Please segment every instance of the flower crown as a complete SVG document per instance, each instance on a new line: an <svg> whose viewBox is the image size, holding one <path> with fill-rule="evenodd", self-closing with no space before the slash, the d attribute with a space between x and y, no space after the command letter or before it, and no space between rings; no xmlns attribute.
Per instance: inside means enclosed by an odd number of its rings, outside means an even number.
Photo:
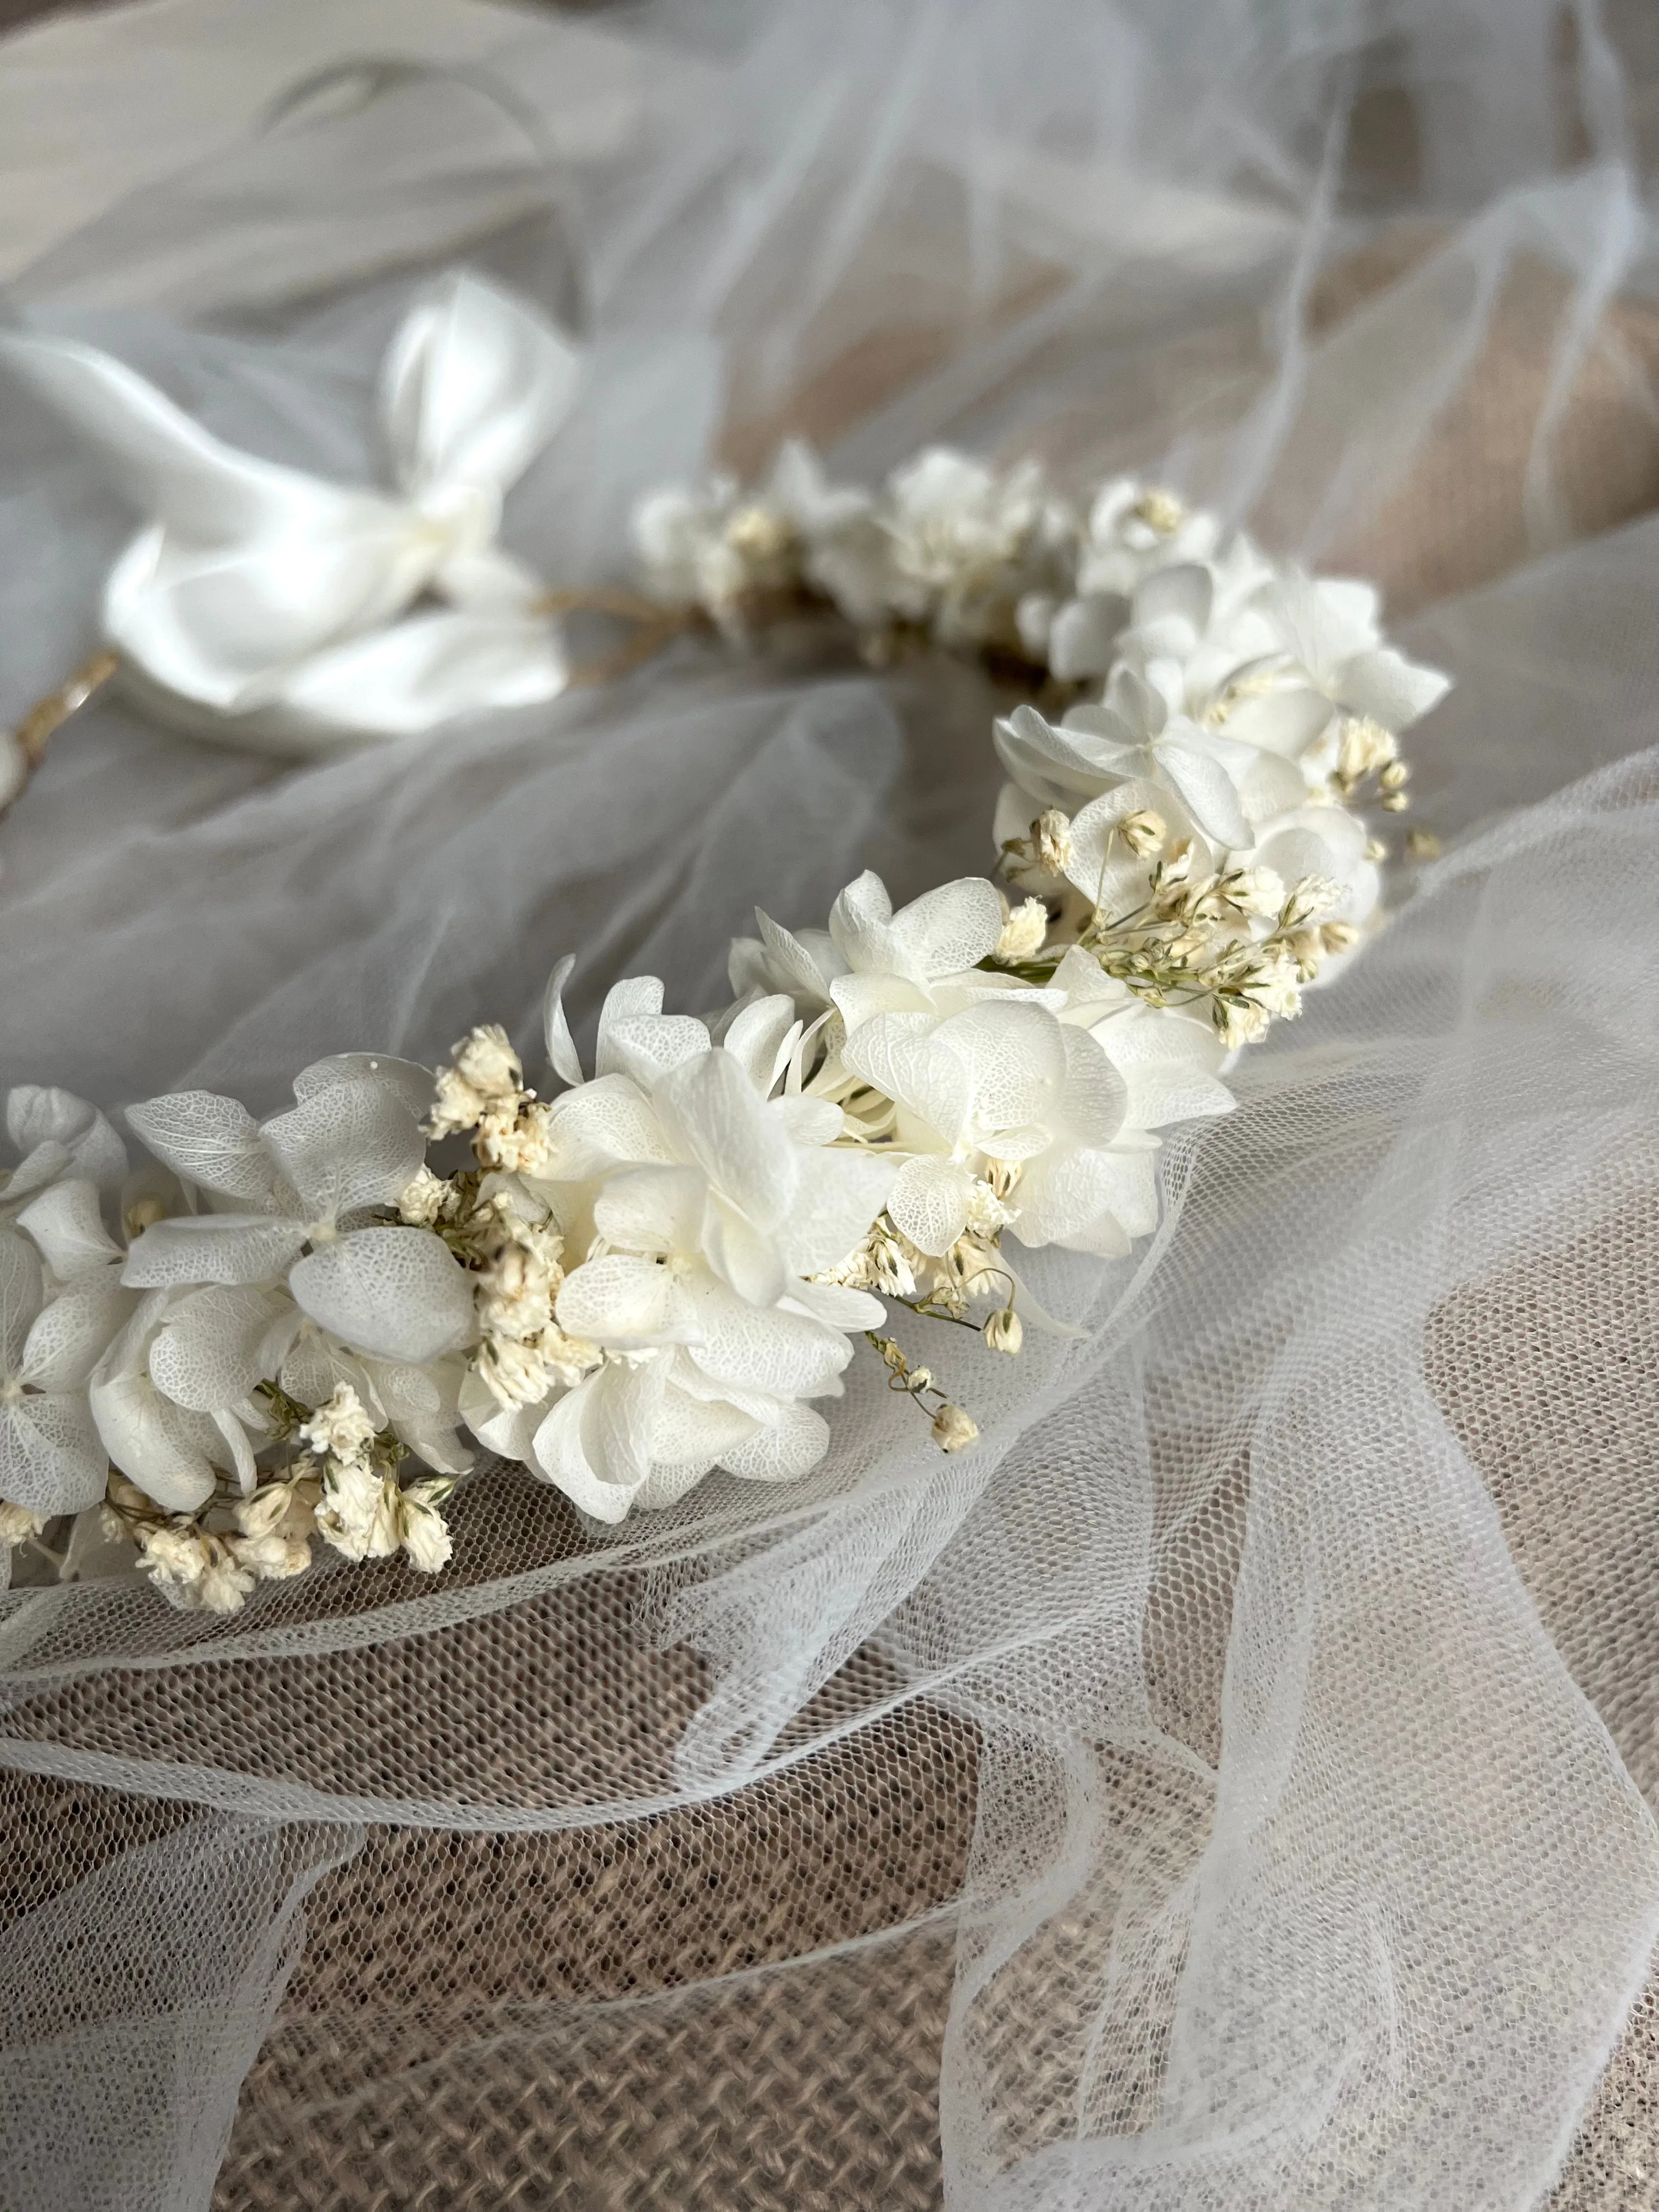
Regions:
<svg viewBox="0 0 1659 2212"><path fill-rule="evenodd" d="M744 641L803 602L831 606L880 660L921 637L1026 670L1035 696L994 726L1006 780L991 833L996 874L945 883L897 911L872 873L843 890L822 929L789 930L764 915L731 951L732 1004L705 1018L667 1011L654 978L621 981L604 1000L591 1069L580 1058L562 1006L571 958L553 970L544 1036L557 1091L539 1097L501 1028L476 1027L437 1072L368 1054L326 1059L298 1075L294 1108L260 1124L232 1098L188 1091L127 1108L125 1127L150 1157L136 1172L112 1123L61 1091L14 1091L7 1125L23 1157L0 1187L0 1535L37 1545L57 1518L131 1542L155 1586L179 1607L234 1612L258 1581L301 1573L317 1538L350 1560L402 1554L428 1573L451 1555L443 1507L479 1446L548 1481L600 1523L672 1504L712 1471L769 1483L805 1476L831 1443L823 1413L862 1336L946 1452L972 1446L978 1429L918 1356L916 1322L976 1328L988 1355L1018 1355L1026 1327L1049 1325L1023 1273L1034 1250L1121 1256L1157 1225L1161 1132L1231 1109L1231 1061L1342 964L1377 920L1382 849L1365 817L1406 805L1398 737L1447 687L1385 643L1368 586L1308 578L1164 492L1115 480L1079 511L1030 464L1001 474L952 452L929 451L873 493L827 484L811 454L787 447L764 485L654 494L635 518L650 635L698 622Z"/></svg>

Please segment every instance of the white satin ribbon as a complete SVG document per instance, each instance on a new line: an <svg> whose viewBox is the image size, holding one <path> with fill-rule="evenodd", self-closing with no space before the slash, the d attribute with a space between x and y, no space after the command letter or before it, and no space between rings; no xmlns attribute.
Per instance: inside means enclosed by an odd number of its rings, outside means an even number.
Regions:
<svg viewBox="0 0 1659 2212"><path fill-rule="evenodd" d="M222 741L297 752L415 733L455 717L549 700L564 689L568 672L556 626L535 611L543 582L495 544L503 496L570 412L582 375L577 349L525 304L465 271L451 273L425 291L394 335L380 373L380 410L401 497L347 489L223 445L124 363L74 340L0 331L0 359L100 453L118 484L151 519L116 562L104 588L105 637L168 719Z"/></svg>

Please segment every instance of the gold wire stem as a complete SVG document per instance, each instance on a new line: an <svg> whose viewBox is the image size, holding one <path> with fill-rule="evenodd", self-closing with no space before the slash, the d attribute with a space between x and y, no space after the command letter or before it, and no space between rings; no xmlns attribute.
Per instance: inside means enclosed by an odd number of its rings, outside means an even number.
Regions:
<svg viewBox="0 0 1659 2212"><path fill-rule="evenodd" d="M7 805L15 805L38 767L52 736L117 674L120 662L115 652L105 648L88 659L62 685L31 707L11 733L23 762L23 775Z"/></svg>
<svg viewBox="0 0 1659 2212"><path fill-rule="evenodd" d="M660 625L669 612L660 603L620 587L569 586L551 588L535 600L532 611L552 615L586 611L605 614L647 626Z"/></svg>
<svg viewBox="0 0 1659 2212"><path fill-rule="evenodd" d="M649 622L642 620L635 636L612 653L596 661L575 664L570 671L569 688L592 688L619 678L655 655L692 623L693 616L676 611L665 612L659 607Z"/></svg>

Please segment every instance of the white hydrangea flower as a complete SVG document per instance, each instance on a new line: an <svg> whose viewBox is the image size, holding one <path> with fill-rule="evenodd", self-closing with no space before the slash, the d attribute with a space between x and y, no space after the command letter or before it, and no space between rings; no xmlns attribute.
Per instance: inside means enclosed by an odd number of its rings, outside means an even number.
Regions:
<svg viewBox="0 0 1659 2212"><path fill-rule="evenodd" d="M923 1255L945 1255L971 1227L978 1188L995 1169L1018 1171L1013 1230L1024 1243L1038 1245L1084 1234L1110 1213L1124 1178L1118 1147L1127 1104L1127 1086L1088 1031L1063 1023L1033 994L988 1003L941 1018L921 1012L878 1015L848 1039L843 1054L848 1067L896 1103L896 1142L908 1157L899 1171L885 1210L896 1226Z"/></svg>
<svg viewBox="0 0 1659 2212"><path fill-rule="evenodd" d="M811 449L794 441L781 448L768 480L748 494L730 477L719 477L698 491L676 488L651 494L635 507L633 526L636 549L650 593L667 605L700 608L726 632L741 634L749 607L764 595L789 592L808 580L838 600L855 622L875 619L858 581L872 538L870 497L865 492L829 486Z"/></svg>
<svg viewBox="0 0 1659 2212"><path fill-rule="evenodd" d="M886 605L901 619L925 625L945 644L975 644L1015 639L1015 608L1048 581L1069 557L1074 526L1068 511L1048 493L1040 465L1031 461L1000 473L957 451L931 448L891 476L875 512L885 540Z"/></svg>
<svg viewBox="0 0 1659 2212"><path fill-rule="evenodd" d="M1380 625L1380 598L1373 586L1345 579L1312 579L1296 568L1287 568L1264 586L1255 603L1281 653L1272 683L1228 715L1229 732L1288 757L1304 759L1322 738L1330 738L1340 715L1367 718L1395 737L1414 724L1446 694L1451 680L1440 672L1410 661L1385 641ZM1320 757L1322 771L1334 765L1334 757Z"/></svg>
<svg viewBox="0 0 1659 2212"><path fill-rule="evenodd" d="M466 1343L473 1328L471 1287L440 1237L419 1227L377 1220L377 1211L395 1209L425 1162L420 1119L431 1095L431 1077L407 1063L353 1054L317 1063L295 1080L296 1108L258 1125L237 1102L199 1091L157 1098L129 1109L128 1121L155 1155L207 1196L210 1211L155 1224L132 1249L122 1278L127 1285L151 1290L187 1285L286 1285L301 1313L359 1353L420 1366Z"/></svg>
<svg viewBox="0 0 1659 2212"><path fill-rule="evenodd" d="M892 1182L894 1162L834 1144L843 1127L840 1108L787 1085L801 1024L787 996L774 994L739 1009L717 1046L702 1023L661 1013L662 986L650 978L617 986L601 1012L594 1079L584 1080L558 1006L559 972L549 1000L549 1052L573 1086L552 1104L547 1172L526 1181L561 1222L566 1270L554 1310L560 1332L599 1355L599 1364L537 1407L495 1410L473 1395L468 1419L484 1443L525 1457L589 1513L617 1521L634 1505L665 1505L717 1465L750 1479L776 1480L804 1472L823 1455L828 1430L809 1401L836 1394L851 1348L845 1330L878 1325L884 1310L867 1293L809 1279L831 1270L866 1234Z"/></svg>
<svg viewBox="0 0 1659 2212"><path fill-rule="evenodd" d="M867 871L839 895L831 910L828 930L791 933L757 910L760 938L734 940L731 964L732 986L739 993L782 993L808 1008L835 1009L849 1032L875 1012L903 1009L950 1011L978 997L1006 991L1007 979L980 970L979 963L995 951L1004 927L1005 902L985 878L963 878L929 891L895 914L885 885Z"/></svg>
<svg viewBox="0 0 1659 2212"><path fill-rule="evenodd" d="M1078 556L1073 589L1069 593L1032 592L1021 601L1018 620L1022 645L1030 655L1065 682L1104 677L1117 654L1120 637L1133 618L1129 602L1146 580L1168 566L1208 561L1218 547L1219 526L1213 514L1188 510L1174 495L1121 477L1104 485L1093 501Z"/></svg>

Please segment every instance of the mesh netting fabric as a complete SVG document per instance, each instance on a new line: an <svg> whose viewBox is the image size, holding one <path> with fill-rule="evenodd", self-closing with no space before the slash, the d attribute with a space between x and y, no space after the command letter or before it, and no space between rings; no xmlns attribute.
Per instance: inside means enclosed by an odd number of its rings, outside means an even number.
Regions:
<svg viewBox="0 0 1659 2212"><path fill-rule="evenodd" d="M1390 926L1238 1073L1239 1109L1166 1146L1163 1226L1132 1262L1048 1268L1044 1296L1086 1325L996 1366L927 1344L984 1439L943 1461L859 1370L818 1473L776 1488L715 1477L673 1509L601 1531L518 1469L483 1469L457 1495L454 1564L431 1586L389 1561L264 1585L232 1620L170 1613L144 1583L107 1574L0 1598L4 2205L49 2209L580 2206L803 2212L950 2205L978 2212L1606 2209L1654 2201L1654 1943L1659 1933L1659 945L1650 894L1659 849L1659 415L1645 17L1505 0L1431 8L859 4L527 29L521 77L568 158L553 224L524 143L471 88L395 80L367 110L288 123L241 191L222 165L153 192L29 274L15 304L130 357L222 432L275 458L371 477L373 364L414 283L459 251L544 298L584 296L595 368L580 413L514 499L506 539L561 582L616 573L634 495L719 453L747 466L802 428L849 475L885 469L933 437L1048 459L1067 482L1129 465L1243 517L1275 551L1378 577L1413 650L1458 680L1412 744L1418 809L1448 850L1394 875ZM364 1047L434 1060L472 1019L501 1018L526 1044L546 968L575 948L578 1027L618 973L659 972L681 1006L718 1000L726 939L754 904L800 923L866 863L902 894L989 862L994 683L940 657L878 675L813 634L747 660L690 641L619 684L510 720L290 769L190 743L112 701L71 725L0 838L3 1073L119 1103L189 1080L272 1108L308 1058ZM94 580L130 523L46 420L8 392L0 406L0 580L15 704L60 678L89 639ZM606 38L635 119L584 155L570 107Z"/></svg>

